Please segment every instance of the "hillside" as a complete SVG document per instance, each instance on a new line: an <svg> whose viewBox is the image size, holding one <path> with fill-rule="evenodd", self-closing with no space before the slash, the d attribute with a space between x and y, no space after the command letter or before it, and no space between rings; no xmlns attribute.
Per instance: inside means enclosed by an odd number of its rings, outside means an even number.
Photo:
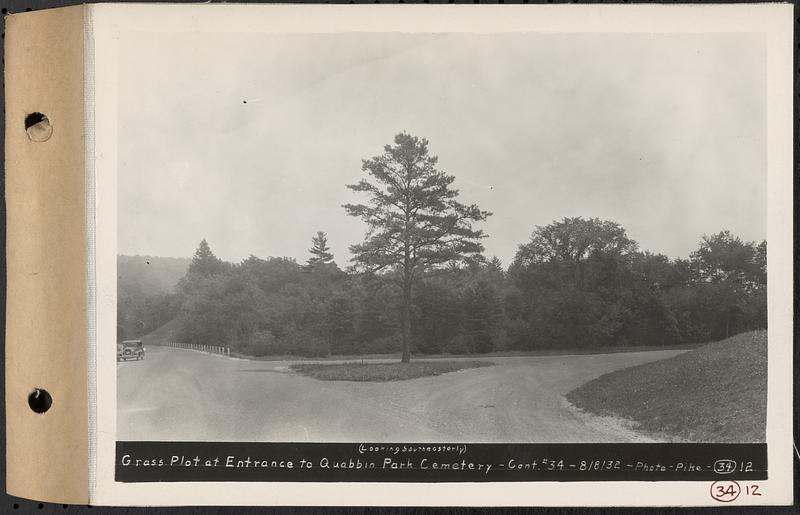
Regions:
<svg viewBox="0 0 800 515"><path fill-rule="evenodd" d="M737 335L728 339L703 346L672 358L625 369L607 374L585 384L568 394L567 399L580 409L594 414L620 417L637 422L641 430L658 435L695 442L735 442L748 443L765 441L767 390L767 332L762 330Z"/></svg>
<svg viewBox="0 0 800 515"><path fill-rule="evenodd" d="M180 279L184 276L188 267L191 262L191 258L173 258L146 256L134 256L118 255L117 260L118 288L124 292L141 292L148 295L172 292Z"/></svg>
<svg viewBox="0 0 800 515"><path fill-rule="evenodd" d="M180 331L181 326L179 319L173 319L155 330L149 333L141 338L145 345L161 345L167 342L177 341L177 335Z"/></svg>

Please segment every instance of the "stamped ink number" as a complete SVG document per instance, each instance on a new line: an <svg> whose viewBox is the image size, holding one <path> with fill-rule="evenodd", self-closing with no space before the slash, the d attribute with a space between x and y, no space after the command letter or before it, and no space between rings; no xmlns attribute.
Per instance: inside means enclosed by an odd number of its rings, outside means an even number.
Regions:
<svg viewBox="0 0 800 515"><path fill-rule="evenodd" d="M720 502L731 502L738 498L741 492L741 486L735 481L717 481L712 484L710 491L711 497Z"/></svg>

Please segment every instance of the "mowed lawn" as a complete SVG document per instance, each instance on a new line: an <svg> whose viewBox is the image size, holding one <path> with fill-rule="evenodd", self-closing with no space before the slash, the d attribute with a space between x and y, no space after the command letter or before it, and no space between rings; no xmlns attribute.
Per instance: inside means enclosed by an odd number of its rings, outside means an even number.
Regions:
<svg viewBox="0 0 800 515"><path fill-rule="evenodd" d="M767 394L767 333L762 330L738 335L671 358L609 373L585 384L569 393L566 398L577 407L592 414L621 417L637 422L639 430L671 438L675 437L692 442L765 442Z"/></svg>
<svg viewBox="0 0 800 515"><path fill-rule="evenodd" d="M494 365L490 362L480 361L413 361L409 363L366 363L354 362L335 364L299 364L291 365L290 369L295 372L322 380L335 381L357 381L382 382L404 380L430 376L435 376L456 371Z"/></svg>

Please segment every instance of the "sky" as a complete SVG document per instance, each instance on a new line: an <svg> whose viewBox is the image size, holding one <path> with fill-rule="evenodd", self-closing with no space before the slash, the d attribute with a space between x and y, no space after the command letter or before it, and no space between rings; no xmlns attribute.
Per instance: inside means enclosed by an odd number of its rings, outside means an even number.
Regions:
<svg viewBox="0 0 800 515"><path fill-rule="evenodd" d="M686 258L704 235L727 229L748 241L766 238L766 72L764 39L754 34L266 34L135 33L123 36L119 43L118 254L190 257L203 237L220 258L236 262L249 256L289 256L305 262L315 231L325 231L338 264L347 265L350 245L362 241L366 227L359 219L347 216L341 204L365 200L345 187L362 179L361 160L378 155L400 130L427 138L441 170L455 176L461 200L494 213L481 227L487 234L484 253L510 264L519 244L527 242L534 228L568 216L598 217L620 223L643 249Z"/></svg>

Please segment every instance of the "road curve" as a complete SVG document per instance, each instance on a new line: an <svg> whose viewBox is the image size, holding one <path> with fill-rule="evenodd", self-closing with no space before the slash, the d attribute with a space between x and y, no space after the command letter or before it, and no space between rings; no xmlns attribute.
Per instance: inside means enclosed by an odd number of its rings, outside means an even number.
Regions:
<svg viewBox="0 0 800 515"><path fill-rule="evenodd" d="M684 351L672 350L589 355L473 358L494 362L495 366L464 370L439 376L385 383L322 381L288 372L288 362L238 360L186 350L149 346L145 360L118 363L118 440L376 442L496 442L537 443L620 442L649 441L644 437L616 422L580 414L566 403L564 395L581 384L612 371L673 356Z"/></svg>

